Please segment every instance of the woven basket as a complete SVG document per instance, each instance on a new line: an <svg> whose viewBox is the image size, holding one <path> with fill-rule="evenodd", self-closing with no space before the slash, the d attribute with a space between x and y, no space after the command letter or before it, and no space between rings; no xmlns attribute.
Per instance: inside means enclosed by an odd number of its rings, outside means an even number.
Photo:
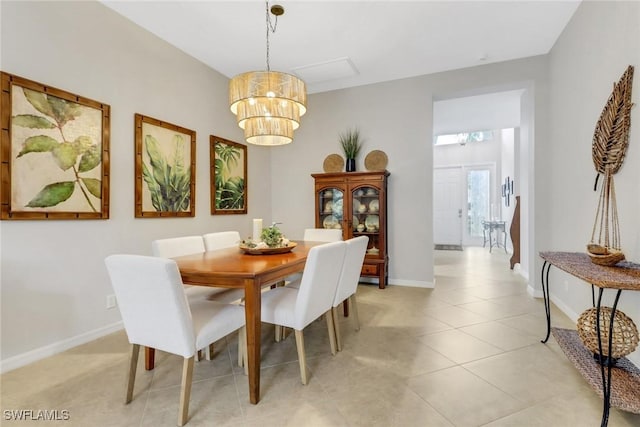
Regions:
<svg viewBox="0 0 640 427"><path fill-rule="evenodd" d="M604 356L610 356L615 359L623 357L634 351L638 344L639 340L638 331L633 321L622 311L616 310L613 327L612 351L610 352L608 347L609 333L609 328L612 309L609 307L600 307L600 324L602 347ZM594 354L599 354L596 325L597 317L597 312L596 308L590 308L582 313L578 319L577 324L578 334L585 346Z"/></svg>

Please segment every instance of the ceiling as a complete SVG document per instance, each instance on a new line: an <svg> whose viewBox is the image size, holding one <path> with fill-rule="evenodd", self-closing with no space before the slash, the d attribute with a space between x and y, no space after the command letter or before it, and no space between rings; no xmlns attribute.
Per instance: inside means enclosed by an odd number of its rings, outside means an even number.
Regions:
<svg viewBox="0 0 640 427"><path fill-rule="evenodd" d="M452 134L464 132L513 128L520 126L520 99L524 90L511 90L466 97L456 98L434 102L433 107L433 131L434 135Z"/></svg>
<svg viewBox="0 0 640 427"><path fill-rule="evenodd" d="M367 1L363 0L341 1L283 0L274 2L285 7L285 14L278 19L276 32L270 36L270 69L295 74L305 80L309 93L315 93L544 54L548 53L579 5L581 0L559 1L548 0L524 1L515 0L489 1L429 1ZM228 77L247 71L266 69L266 2L253 0L217 1L123 1L101 0L105 5Z"/></svg>

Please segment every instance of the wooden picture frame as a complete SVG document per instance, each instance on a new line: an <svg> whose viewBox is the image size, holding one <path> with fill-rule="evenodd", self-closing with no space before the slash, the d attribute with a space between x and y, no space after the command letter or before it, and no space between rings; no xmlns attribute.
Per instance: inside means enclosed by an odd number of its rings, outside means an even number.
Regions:
<svg viewBox="0 0 640 427"><path fill-rule="evenodd" d="M247 146L212 135L210 135L210 143L211 211L211 215L232 214L247 214L248 197L247 164Z"/></svg>
<svg viewBox="0 0 640 427"><path fill-rule="evenodd" d="M1 135L0 140L0 220L30 219L34 220L83 219L109 219L109 148L110 106L105 104L8 73L0 72L1 89L0 112Z"/></svg>
<svg viewBox="0 0 640 427"><path fill-rule="evenodd" d="M135 218L188 217L195 217L196 140L196 132L182 127L136 113L135 118Z"/></svg>

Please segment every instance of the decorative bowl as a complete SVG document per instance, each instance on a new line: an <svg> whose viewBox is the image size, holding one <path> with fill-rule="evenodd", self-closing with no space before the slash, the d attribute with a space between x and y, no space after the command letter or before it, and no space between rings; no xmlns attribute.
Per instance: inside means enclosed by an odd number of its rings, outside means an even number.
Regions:
<svg viewBox="0 0 640 427"><path fill-rule="evenodd" d="M246 254L253 255L265 255L286 253L292 251L298 244L294 242L289 242L287 246L283 247L267 248L251 248L242 244L238 247Z"/></svg>

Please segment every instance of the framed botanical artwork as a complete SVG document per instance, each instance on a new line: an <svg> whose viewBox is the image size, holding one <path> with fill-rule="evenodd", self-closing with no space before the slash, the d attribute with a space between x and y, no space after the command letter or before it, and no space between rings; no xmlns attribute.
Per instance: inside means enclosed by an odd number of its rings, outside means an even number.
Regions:
<svg viewBox="0 0 640 427"><path fill-rule="evenodd" d="M195 197L196 135L195 131L145 116L135 113L135 217L195 217Z"/></svg>
<svg viewBox="0 0 640 427"><path fill-rule="evenodd" d="M1 71L0 123L2 131L0 139L0 219L109 219L109 146L110 106L105 104Z"/></svg>
<svg viewBox="0 0 640 427"><path fill-rule="evenodd" d="M221 214L247 214L247 146L222 138L211 135L210 140L211 188L211 211L212 215Z"/></svg>

